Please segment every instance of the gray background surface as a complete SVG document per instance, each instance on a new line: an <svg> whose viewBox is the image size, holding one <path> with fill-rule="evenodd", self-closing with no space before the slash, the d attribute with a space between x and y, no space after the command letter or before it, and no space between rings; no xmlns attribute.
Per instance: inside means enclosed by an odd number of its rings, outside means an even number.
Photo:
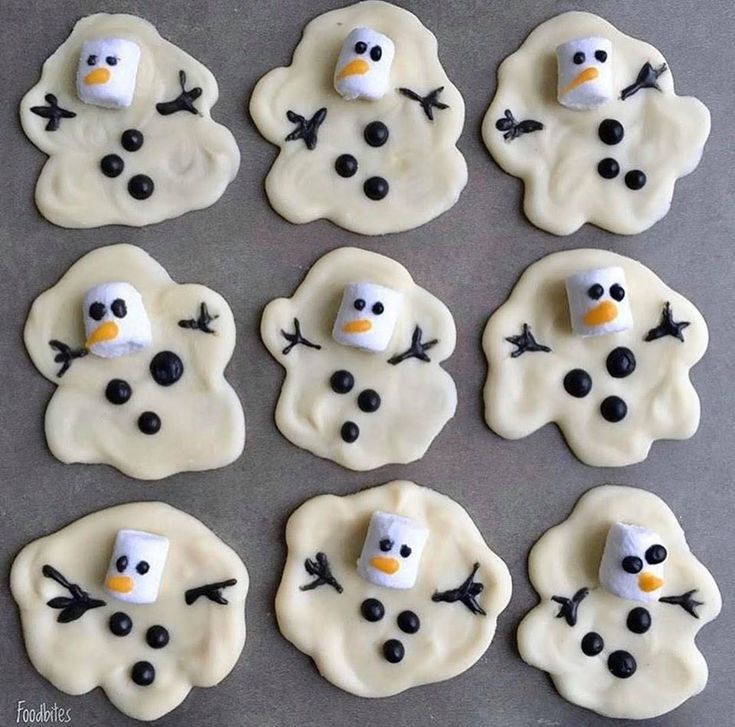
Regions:
<svg viewBox="0 0 735 727"><path fill-rule="evenodd" d="M733 50L734 10L731 0L626 2L517 0L466 2L402 0L438 36L441 62L467 100L467 120L460 146L469 163L470 182L455 208L425 227L383 239L358 237L323 221L294 227L271 211L261 185L277 151L259 136L245 110L255 81L274 66L287 64L307 20L340 4L338 0L250 2L30 2L6 0L0 13L0 62L4 81L0 111L0 185L2 425L0 429L0 564L4 584L14 555L24 544L97 509L132 500L161 499L196 516L239 552L250 570L252 585L247 607L248 640L232 675L216 688L196 691L160 725L427 725L598 725L606 721L559 698L546 675L522 663L515 648L515 626L536 600L525 570L528 549L541 533L566 517L578 497L591 486L612 482L646 487L661 495L680 517L695 553L713 572L725 597L724 613L697 640L711 667L707 691L651 724L712 726L732 723L732 674L735 669L732 544L735 392L733 388L735 285L732 262L735 227ZM232 466L212 472L178 475L159 483L136 482L105 466L63 466L48 453L43 439L43 414L54 387L37 373L23 349L21 333L30 302L86 251L111 242L132 242L148 250L178 280L204 283L226 296L235 312L240 340L227 375L243 399L249 432L244 455ZM462 502L514 577L514 594L491 647L478 664L458 678L382 700L366 700L344 693L321 678L310 660L279 636L272 605L285 553L282 530L289 513L305 499L322 492L345 493L400 477L433 487ZM691 374L704 404L700 432L689 442L657 442L644 464L613 470L592 469L573 458L553 425L515 443L494 436L483 423L481 392L486 370L479 339L488 316L506 298L522 269L548 252L583 246L606 248L639 259L699 306L711 328L711 349ZM713 128L700 168L677 184L673 207L665 219L640 236L625 239L587 226L571 237L556 238L531 226L520 213L521 183L499 171L481 143L480 122L494 91L496 67L538 23L569 8L598 12L626 33L646 39L662 50L674 71L678 93L697 95L712 110ZM42 62L64 41L78 17L98 10L128 11L150 19L166 37L206 64L218 78L222 95L213 115L234 132L243 153L240 174L217 205L152 227L66 230L49 225L34 208L32 188L45 158L23 135L17 117L18 100L36 82ZM387 254L407 266L417 281L448 304L458 323L458 347L446 366L458 383L459 411L421 462L359 474L297 449L281 436L271 420L283 373L261 344L257 331L262 307L276 295L290 295L310 265L325 252L348 243ZM4 669L0 687L0 724L15 724L17 700L70 707L73 726L133 724L111 706L100 690L77 698L60 693L36 673L25 655L16 607L6 586L0 590Z"/></svg>

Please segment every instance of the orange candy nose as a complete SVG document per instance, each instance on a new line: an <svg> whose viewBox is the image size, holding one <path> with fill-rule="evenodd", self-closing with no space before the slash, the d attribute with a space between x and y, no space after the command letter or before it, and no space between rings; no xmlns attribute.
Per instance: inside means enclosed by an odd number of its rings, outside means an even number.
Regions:
<svg viewBox="0 0 735 727"><path fill-rule="evenodd" d="M393 575L399 570L400 566L398 560L394 558L388 557L375 556L370 559L370 565L380 571L389 575Z"/></svg>
<svg viewBox="0 0 735 727"><path fill-rule="evenodd" d="M128 593L133 590L134 584L133 579L128 576L111 576L106 579L106 587L112 591L122 593Z"/></svg>
<svg viewBox="0 0 735 727"><path fill-rule="evenodd" d="M359 319L351 321L344 324L342 329L344 333L365 333L371 330L372 326L372 322L367 319Z"/></svg>
<svg viewBox="0 0 735 727"><path fill-rule="evenodd" d="M95 344L107 341L114 340L117 336L119 332L117 324L113 321L107 321L96 328L89 337L86 342L86 347L88 348Z"/></svg>
<svg viewBox="0 0 735 727"><path fill-rule="evenodd" d="M111 76L109 69L105 68L97 68L88 73L84 78L84 83L87 85L99 85L107 83Z"/></svg>
<svg viewBox="0 0 735 727"><path fill-rule="evenodd" d="M599 75L599 71L594 67L588 67L582 71L565 87L560 91L561 95L565 95L579 86L589 81L596 79Z"/></svg>
<svg viewBox="0 0 735 727"><path fill-rule="evenodd" d="M653 574L649 572L644 572L639 575L638 582L639 588L644 592L648 593L657 590L663 586L664 581Z"/></svg>
<svg viewBox="0 0 735 727"><path fill-rule="evenodd" d="M355 75L365 75L370 69L369 63L362 59L355 59L344 66L337 75L337 80L341 80L347 77Z"/></svg>
<svg viewBox="0 0 735 727"><path fill-rule="evenodd" d="M587 326L596 326L608 323L616 319L618 315L618 310L616 305L610 301L603 301L585 314L583 321Z"/></svg>

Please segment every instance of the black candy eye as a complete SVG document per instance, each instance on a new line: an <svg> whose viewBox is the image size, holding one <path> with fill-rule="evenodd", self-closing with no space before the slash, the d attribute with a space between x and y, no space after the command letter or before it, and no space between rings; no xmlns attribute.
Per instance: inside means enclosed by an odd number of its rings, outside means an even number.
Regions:
<svg viewBox="0 0 735 727"><path fill-rule="evenodd" d="M107 56L105 60L108 65L110 66L114 66L118 63L118 58L114 56Z"/></svg>
<svg viewBox="0 0 735 727"><path fill-rule="evenodd" d="M595 53L595 57L600 63L604 63L607 59L607 52L603 50L597 50Z"/></svg>
<svg viewBox="0 0 735 727"><path fill-rule="evenodd" d="M150 568L149 564L145 561L140 561L136 566L136 570L140 575L144 575L148 572Z"/></svg>
<svg viewBox="0 0 735 727"><path fill-rule="evenodd" d="M635 556L626 556L622 561L621 565L624 570L629 573L635 574L641 571L643 566L641 559Z"/></svg>
<svg viewBox="0 0 735 727"><path fill-rule="evenodd" d="M656 544L650 547L649 547L645 554L646 561L651 565L655 565L663 562L667 556L667 549L662 545Z"/></svg>
<svg viewBox="0 0 735 727"><path fill-rule="evenodd" d="M385 538L380 541L379 545L381 552L388 552L393 548L393 543L389 538Z"/></svg>
<svg viewBox="0 0 735 727"><path fill-rule="evenodd" d="M363 41L359 41L355 44L354 49L357 54L363 54L366 52L367 48L367 44Z"/></svg>
<svg viewBox="0 0 735 727"><path fill-rule="evenodd" d="M590 298L597 300L601 298L604 293L604 288L599 284L594 284L588 289L587 293Z"/></svg>
<svg viewBox="0 0 735 727"><path fill-rule="evenodd" d="M124 318L127 313L127 309L125 301L119 298L114 300L111 306L112 313L118 318Z"/></svg>
<svg viewBox="0 0 735 727"><path fill-rule="evenodd" d="M381 302L377 301L372 307L372 312L376 315L381 315L384 311L384 306Z"/></svg>
<svg viewBox="0 0 735 727"><path fill-rule="evenodd" d="M362 311L365 307L366 303L365 300L361 299L356 299L353 304L355 309L359 311Z"/></svg>
<svg viewBox="0 0 735 727"><path fill-rule="evenodd" d="M624 288L620 285L616 283L611 286L610 290L610 294L613 299L619 302L623 300L625 296L625 292Z"/></svg>
<svg viewBox="0 0 735 727"><path fill-rule="evenodd" d="M125 571L128 565L128 558L125 556L120 556L116 562L116 566L117 570L121 573Z"/></svg>
<svg viewBox="0 0 735 727"><path fill-rule="evenodd" d="M586 58L585 54L582 52L576 52L573 57L573 62L578 65L580 65L584 63Z"/></svg>
<svg viewBox="0 0 735 727"><path fill-rule="evenodd" d="M101 320L106 314L106 307L100 302L95 302L90 305L89 312L90 317L97 321Z"/></svg>
<svg viewBox="0 0 735 727"><path fill-rule="evenodd" d="M400 554L403 558L407 558L411 555L412 549L408 546L404 544L404 545L401 546L400 550Z"/></svg>
<svg viewBox="0 0 735 727"><path fill-rule="evenodd" d="M379 46L374 46L370 52L370 56L373 61L376 62L380 61L382 54L382 48Z"/></svg>
<svg viewBox="0 0 735 727"><path fill-rule="evenodd" d="M96 65L97 61L97 56L93 54L88 56L87 60L87 64L91 66L92 66Z"/></svg>

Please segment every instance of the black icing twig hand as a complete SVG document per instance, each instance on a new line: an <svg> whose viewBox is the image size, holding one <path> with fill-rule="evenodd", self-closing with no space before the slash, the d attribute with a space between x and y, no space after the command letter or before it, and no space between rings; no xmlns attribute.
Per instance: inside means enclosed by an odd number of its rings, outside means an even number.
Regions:
<svg viewBox="0 0 735 727"><path fill-rule="evenodd" d="M688 613L693 617L698 619L699 617L696 611L697 606L703 605L704 602L700 602L694 599L692 596L698 589L693 589L681 595L664 597L659 598L660 602L667 604L679 605Z"/></svg>
<svg viewBox="0 0 735 727"><path fill-rule="evenodd" d="M676 322L673 318L673 314L670 303L666 302L663 309L659 325L649 330L644 340L647 342L653 341L666 336L671 336L683 342L685 341L682 331L691 324L687 321Z"/></svg>
<svg viewBox="0 0 735 727"><path fill-rule="evenodd" d="M432 597L432 601L437 602L442 602L453 603L458 601L462 603L475 615L486 615L486 613L476 600L477 596L484 590L484 584L474 581L474 577L479 568L479 563L474 563L471 573L465 581L457 588L448 590L441 592L435 592Z"/></svg>
<svg viewBox="0 0 735 727"><path fill-rule="evenodd" d="M194 103L202 94L202 90L199 86L186 91L186 74L184 70L179 70L179 81L181 88L181 95L170 101L156 103L156 110L162 115L167 116L180 111L187 111L196 115L202 115L195 107Z"/></svg>
<svg viewBox="0 0 735 727"><path fill-rule="evenodd" d="M333 575L326 554L322 552L318 552L314 560L307 558L304 563L305 569L309 575L317 577L314 580L307 584L300 586L300 590L305 591L312 590L324 585L328 585L333 587L340 595L343 591L343 588Z"/></svg>
<svg viewBox="0 0 735 727"><path fill-rule="evenodd" d="M309 150L313 150L317 146L319 128L324 121L327 115L327 107L322 107L308 120L289 109L286 114L289 121L297 125L296 129L286 136L285 141L290 141L302 139Z"/></svg>
<svg viewBox="0 0 735 727"><path fill-rule="evenodd" d="M211 315L208 310L205 301L200 304L199 314L197 318L193 318L180 320L178 322L179 327L186 329L197 330L209 334L214 334L217 332L209 326L210 323L219 318L219 315Z"/></svg>
<svg viewBox="0 0 735 727"><path fill-rule="evenodd" d="M661 91L661 90L656 80L668 69L666 62L657 68L655 68L647 61L639 72L635 82L623 89L620 96L621 100L625 100L633 95L642 89L651 88Z"/></svg>
<svg viewBox="0 0 735 727"><path fill-rule="evenodd" d="M424 112L430 121L434 121L433 109L445 110L449 108L448 105L438 100L439 95L444 91L444 85L435 89L425 96L419 94L408 88L403 87L398 89L400 93L408 98L417 102L420 104Z"/></svg>
<svg viewBox="0 0 735 727"><path fill-rule="evenodd" d="M294 347L300 344L313 349L320 350L321 346L311 342L302 336L299 319L294 318L294 333L288 333L281 329L281 333L289 343L282 351L282 353L287 356Z"/></svg>
<svg viewBox="0 0 735 727"><path fill-rule="evenodd" d="M511 141L525 134L534 132L544 129L543 123L530 119L518 122L513 115L510 109L506 109L503 117L497 120L495 125L497 130L503 132L503 138L507 141Z"/></svg>
<svg viewBox="0 0 735 727"><path fill-rule="evenodd" d="M55 597L48 601L47 605L55 609L61 609L56 622L67 623L78 619L85 614L87 610L105 606L106 602L93 598L77 584L70 583L62 574L50 565L44 565L41 570L44 576L55 581L68 590L71 597Z"/></svg>
<svg viewBox="0 0 735 727"><path fill-rule="evenodd" d="M185 592L185 601L187 605L192 605L200 596L204 596L208 599L218 604L225 605L229 603L227 599L222 596L221 589L233 586L238 582L233 578L221 582L217 582L190 589Z"/></svg>
<svg viewBox="0 0 735 727"><path fill-rule="evenodd" d="M31 112L43 118L48 119L48 122L45 127L45 131L56 131L60 125L61 119L68 119L76 117L76 113L67 110L60 107L56 95L48 93L44 98L49 106L34 106L30 108Z"/></svg>
<svg viewBox="0 0 735 727"><path fill-rule="evenodd" d="M552 349L537 342L532 333L528 324L524 323L522 327L522 333L519 335L506 337L505 340L517 347L511 354L511 358L516 358L527 352L551 352Z"/></svg>
<svg viewBox="0 0 735 727"><path fill-rule="evenodd" d="M427 342L422 342L423 331L420 327L416 324L413 334L410 348L400 354L395 355L388 360L388 364L397 365L406 360L412 358L416 358L425 362L431 362L430 358L425 352L434 346L438 343L438 338Z"/></svg>
<svg viewBox="0 0 735 727"><path fill-rule="evenodd" d="M556 618L564 618L569 626L575 626L577 619L577 614L580 603L589 593L589 588L583 587L574 594L571 599L560 596L552 596L551 600L561 605L559 611L556 615Z"/></svg>
<svg viewBox="0 0 735 727"><path fill-rule="evenodd" d="M49 341L49 345L58 352L54 357L54 362L63 364L57 373L57 377L62 377L70 367L74 360L85 356L90 352L85 348L73 349L62 342L54 339Z"/></svg>

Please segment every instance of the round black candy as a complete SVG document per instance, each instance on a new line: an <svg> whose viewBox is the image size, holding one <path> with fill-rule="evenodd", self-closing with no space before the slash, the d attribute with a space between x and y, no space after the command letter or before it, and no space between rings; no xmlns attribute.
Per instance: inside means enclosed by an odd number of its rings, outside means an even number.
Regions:
<svg viewBox="0 0 735 727"><path fill-rule="evenodd" d="M381 200L387 196L389 189L389 184L383 177L370 177L365 182L363 187L365 195L370 199L376 201Z"/></svg>
<svg viewBox="0 0 735 727"><path fill-rule="evenodd" d="M161 421L159 416L153 412L147 411L140 415L138 422L138 426L141 432L148 435L156 434L161 429Z"/></svg>
<svg viewBox="0 0 735 727"><path fill-rule="evenodd" d="M563 381L564 387L568 394L577 398L582 398L588 395L592 387L592 380L589 374L585 371L581 369L573 369L566 374Z"/></svg>
<svg viewBox="0 0 735 727"><path fill-rule="evenodd" d="M399 640L393 639L388 639L383 646L383 653L386 660L392 664L399 663L403 658L405 654L405 650L403 645Z"/></svg>
<svg viewBox="0 0 735 727"><path fill-rule="evenodd" d="M170 386L178 381L183 374L184 370L183 362L179 356L170 351L163 351L156 354L151 361L149 368L154 381L161 386Z"/></svg>
<svg viewBox="0 0 735 727"><path fill-rule="evenodd" d="M359 435L359 427L353 422L347 421L342 425L341 430L341 438L347 443L354 443L358 439Z"/></svg>
<svg viewBox="0 0 735 727"><path fill-rule="evenodd" d="M618 121L614 119L605 119L600 124L598 130L599 137L602 142L608 145L615 145L622 141L624 134L624 129L622 124Z"/></svg>
<svg viewBox="0 0 735 727"><path fill-rule="evenodd" d="M134 664L131 671L131 677L133 682L141 686L148 686L153 683L155 676L155 670L152 664L146 661L139 661Z"/></svg>
<svg viewBox="0 0 735 727"><path fill-rule="evenodd" d="M105 391L106 400L115 405L121 405L126 403L130 398L132 394L132 390L129 384L125 381L121 379L112 379L107 385Z"/></svg>
<svg viewBox="0 0 735 727"><path fill-rule="evenodd" d="M166 628L160 625L153 625L146 631L146 642L151 648L158 649L165 647L169 642L169 634Z"/></svg>
<svg viewBox="0 0 735 727"><path fill-rule="evenodd" d="M365 389L358 395L358 406L363 412L370 413L377 411L381 403L381 399L378 393L371 389Z"/></svg>
<svg viewBox="0 0 735 727"><path fill-rule="evenodd" d="M383 122L377 121L373 121L366 126L364 132L364 136L366 143L372 147L380 147L387 142L389 135L389 131L387 127Z"/></svg>
<svg viewBox="0 0 735 727"><path fill-rule="evenodd" d="M605 158L599 162L597 169L600 176L606 179L613 179L618 175L620 170L618 162L612 158Z"/></svg>
<svg viewBox="0 0 735 727"><path fill-rule="evenodd" d="M368 598L363 601L361 605L361 615L369 622L376 622L380 620L384 617L385 611L383 604L379 600L372 598Z"/></svg>
<svg viewBox="0 0 735 727"><path fill-rule="evenodd" d="M341 394L345 394L352 390L354 383L354 378L351 373L345 370L338 370L331 375L330 382L330 386L335 393Z"/></svg>
<svg viewBox="0 0 735 727"><path fill-rule="evenodd" d="M608 669L614 676L622 679L629 678L635 673L637 666L635 659L629 652L619 650L611 653L608 658Z"/></svg>
<svg viewBox="0 0 735 727"><path fill-rule="evenodd" d="M636 360L632 351L625 347L617 347L607 356L606 365L609 374L615 378L624 378L630 375L635 371L636 365Z"/></svg>
<svg viewBox="0 0 735 727"><path fill-rule="evenodd" d="M640 170L632 170L625 174L625 185L632 190L639 190L645 186L647 179L645 173Z"/></svg>
<svg viewBox="0 0 735 727"><path fill-rule="evenodd" d="M629 630L634 633L638 634L642 634L648 631L651 625L651 616L647 609L640 607L636 607L629 612L626 623Z"/></svg>
<svg viewBox="0 0 735 727"><path fill-rule="evenodd" d="M604 419L612 423L617 423L624 419L627 413L627 405L620 397L614 396L609 396L604 399L600 406L601 413Z"/></svg>
<svg viewBox="0 0 735 727"><path fill-rule="evenodd" d="M358 167L358 163L355 157L349 154L342 154L335 160L335 169L338 175L345 178L352 177L357 171Z"/></svg>
<svg viewBox="0 0 735 727"><path fill-rule="evenodd" d="M124 168L124 162L122 158L115 154L109 154L104 156L100 162L100 167L103 174L108 177L113 178L119 176L122 172Z"/></svg>
<svg viewBox="0 0 735 727"><path fill-rule="evenodd" d="M144 139L142 132L136 129L129 129L124 131L121 137L121 144L126 151L130 152L134 152L138 150L142 147Z"/></svg>
<svg viewBox="0 0 735 727"><path fill-rule="evenodd" d="M154 188L154 182L149 176L141 174L133 176L128 183L128 191L131 196L138 200L144 200L148 198L153 194Z"/></svg>
<svg viewBox="0 0 735 727"><path fill-rule="evenodd" d="M583 638L581 644L581 648L584 654L588 656L595 656L603 650L604 646L604 642L601 636L595 632L588 632Z"/></svg>
<svg viewBox="0 0 735 727"><path fill-rule="evenodd" d="M414 612L407 610L400 613L397 618L397 624L400 630L408 634L414 634L420 629L420 619Z"/></svg>
<svg viewBox="0 0 735 727"><path fill-rule="evenodd" d="M112 634L119 637L127 636L131 631L133 627L133 623L131 618L123 612L116 612L111 615L109 619L109 628Z"/></svg>

